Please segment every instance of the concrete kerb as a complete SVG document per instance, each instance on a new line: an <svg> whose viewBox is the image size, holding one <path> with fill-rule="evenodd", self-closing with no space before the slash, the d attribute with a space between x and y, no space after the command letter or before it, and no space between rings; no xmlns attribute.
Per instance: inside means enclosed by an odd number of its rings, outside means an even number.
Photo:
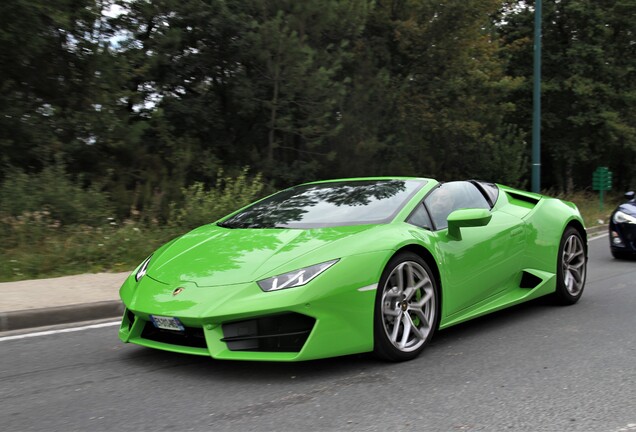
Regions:
<svg viewBox="0 0 636 432"><path fill-rule="evenodd" d="M599 225L591 227L588 227L586 230L588 234L588 237L593 237L608 232L609 226L608 224L602 224L604 225Z"/></svg>
<svg viewBox="0 0 636 432"><path fill-rule="evenodd" d="M74 305L16 311L0 312L0 331L8 331L70 323L120 317L124 309L123 304L119 301L101 301L101 302L78 304Z"/></svg>
<svg viewBox="0 0 636 432"><path fill-rule="evenodd" d="M0 312L0 332L23 329L78 322L111 318L117 318L122 315L124 308L122 302L116 301L104 301L64 306L16 311ZM587 229L588 236L592 237L600 235L607 231L609 225L599 225Z"/></svg>

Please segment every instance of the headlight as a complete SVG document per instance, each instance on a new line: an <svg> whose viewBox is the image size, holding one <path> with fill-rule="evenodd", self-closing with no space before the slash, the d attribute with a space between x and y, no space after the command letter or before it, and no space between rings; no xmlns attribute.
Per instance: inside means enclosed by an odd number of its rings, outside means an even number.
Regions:
<svg viewBox="0 0 636 432"><path fill-rule="evenodd" d="M138 283L145 274L146 274L149 263L152 257L152 255L151 255L142 263L139 269L135 275L135 278Z"/></svg>
<svg viewBox="0 0 636 432"><path fill-rule="evenodd" d="M257 282L261 289L266 292L279 290L289 288L298 287L306 284L323 272L336 263L339 259L334 260L318 264L287 273L262 280Z"/></svg>
<svg viewBox="0 0 636 432"><path fill-rule="evenodd" d="M636 217L632 216L620 211L618 211L614 214L613 219L614 223L621 223L636 224Z"/></svg>

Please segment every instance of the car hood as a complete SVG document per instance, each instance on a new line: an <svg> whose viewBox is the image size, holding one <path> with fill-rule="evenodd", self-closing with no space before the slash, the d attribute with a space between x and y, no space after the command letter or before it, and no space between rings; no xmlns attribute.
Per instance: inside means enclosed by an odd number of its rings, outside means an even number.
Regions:
<svg viewBox="0 0 636 432"><path fill-rule="evenodd" d="M328 244L332 245L335 255L329 259L340 258L337 254L340 249L334 243L347 242L350 237L372 229L373 225L364 225L329 228L305 229L230 229L212 225L206 225L192 231L177 239L152 258L147 275L160 282L170 284L181 282L193 282L200 286L215 286L251 282L270 275L273 271L282 266ZM318 263L302 261L301 267ZM281 268L281 272L295 270Z"/></svg>
<svg viewBox="0 0 636 432"><path fill-rule="evenodd" d="M621 204L617 209L615 210L620 211L632 216L636 216L636 202L630 202L632 201Z"/></svg>

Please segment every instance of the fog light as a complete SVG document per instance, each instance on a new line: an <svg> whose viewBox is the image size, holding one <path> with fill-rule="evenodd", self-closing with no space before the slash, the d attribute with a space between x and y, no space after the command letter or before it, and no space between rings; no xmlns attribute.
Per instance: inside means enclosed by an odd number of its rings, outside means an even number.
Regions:
<svg viewBox="0 0 636 432"><path fill-rule="evenodd" d="M611 233L612 240L612 244L617 245L622 245L623 243L617 232L613 231Z"/></svg>

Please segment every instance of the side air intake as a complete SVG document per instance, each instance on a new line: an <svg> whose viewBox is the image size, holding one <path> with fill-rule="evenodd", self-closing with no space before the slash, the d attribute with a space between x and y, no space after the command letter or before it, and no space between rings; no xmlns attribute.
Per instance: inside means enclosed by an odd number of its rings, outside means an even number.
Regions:
<svg viewBox="0 0 636 432"><path fill-rule="evenodd" d="M523 202L529 204L533 206L536 206L540 200L535 197L528 194L518 193L519 192L506 191L507 195L511 198L515 200Z"/></svg>
<svg viewBox="0 0 636 432"><path fill-rule="evenodd" d="M542 279L528 272L524 271L523 270L520 284L520 288L532 289L538 286L542 281Z"/></svg>

